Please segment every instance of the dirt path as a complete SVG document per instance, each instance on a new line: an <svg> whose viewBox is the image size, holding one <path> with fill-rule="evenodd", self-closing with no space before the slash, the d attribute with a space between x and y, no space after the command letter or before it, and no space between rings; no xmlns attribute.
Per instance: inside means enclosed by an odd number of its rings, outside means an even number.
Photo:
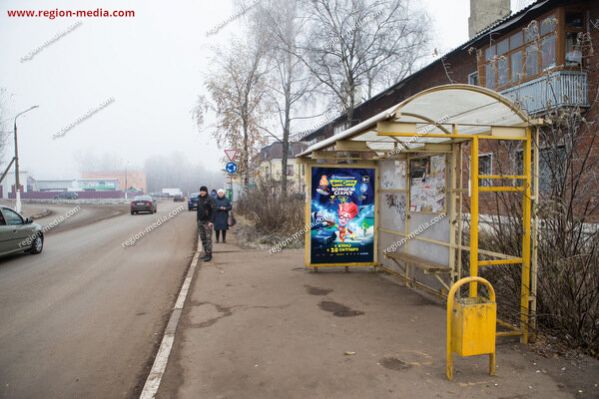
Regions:
<svg viewBox="0 0 599 399"><path fill-rule="evenodd" d="M293 250L270 256L264 251L243 251L232 245L215 244L215 254L213 263L202 264L194 283L175 342L175 348L159 393L159 398L361 398L599 398L599 362L591 359L573 364L565 359L544 359L514 341L500 341L498 348L498 376L490 377L486 374L487 357L457 359L455 381L450 383L444 377L445 313L443 308L377 274L366 272L338 273L309 273L303 270L303 250Z"/></svg>

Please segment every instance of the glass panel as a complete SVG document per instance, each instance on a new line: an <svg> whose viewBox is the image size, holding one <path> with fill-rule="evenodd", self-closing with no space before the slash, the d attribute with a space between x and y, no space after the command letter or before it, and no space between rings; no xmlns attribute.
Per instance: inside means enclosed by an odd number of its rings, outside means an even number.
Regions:
<svg viewBox="0 0 599 399"><path fill-rule="evenodd" d="M494 63L488 63L485 68L486 87L492 89L496 88L495 87L495 68L496 70Z"/></svg>
<svg viewBox="0 0 599 399"><path fill-rule="evenodd" d="M536 45L531 45L526 48L526 73L527 77L531 77L537 75L539 71L538 64L538 49Z"/></svg>
<svg viewBox="0 0 599 399"><path fill-rule="evenodd" d="M498 74L498 86L502 86L507 84L508 82L508 59L504 56L498 60L498 68L497 66Z"/></svg>
<svg viewBox="0 0 599 399"><path fill-rule="evenodd" d="M520 47L523 43L523 35L522 31L519 31L511 36L510 39L510 49L514 49Z"/></svg>
<svg viewBox="0 0 599 399"><path fill-rule="evenodd" d="M511 78L512 82L518 82L522 79L523 75L522 55L522 51L518 51L511 54Z"/></svg>
<svg viewBox="0 0 599 399"><path fill-rule="evenodd" d="M566 27L570 28L583 29L584 27L584 18L583 13L577 12L568 12L567 11L565 20L566 24Z"/></svg>
<svg viewBox="0 0 599 399"><path fill-rule="evenodd" d="M502 55L506 53L508 51L509 47L509 38L506 38L506 39L502 41L497 44L497 55Z"/></svg>
<svg viewBox="0 0 599 399"><path fill-rule="evenodd" d="M543 38L542 43L542 68L544 69L554 67L556 64L556 34L552 34L548 36Z"/></svg>
<svg viewBox="0 0 599 399"><path fill-rule="evenodd" d="M537 39L539 36L538 25L536 21L532 21L528 26L524 28L524 32L525 40L527 43Z"/></svg>
<svg viewBox="0 0 599 399"><path fill-rule="evenodd" d="M567 32L566 37L566 56L565 54L566 61L566 65L581 65L582 61L582 53L578 44L578 38L577 40L578 33L574 32Z"/></svg>
<svg viewBox="0 0 599 399"><path fill-rule="evenodd" d="M541 22L541 26L540 29L541 35L543 35L551 33L555 31L557 26L557 19L555 16L551 16L546 18Z"/></svg>
<svg viewBox="0 0 599 399"><path fill-rule="evenodd" d="M494 58L495 54L495 45L491 46L485 50L485 60L488 61Z"/></svg>

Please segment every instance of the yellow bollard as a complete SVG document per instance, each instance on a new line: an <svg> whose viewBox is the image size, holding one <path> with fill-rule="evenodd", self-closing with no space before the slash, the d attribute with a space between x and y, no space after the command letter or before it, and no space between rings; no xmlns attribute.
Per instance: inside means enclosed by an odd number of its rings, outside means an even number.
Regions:
<svg viewBox="0 0 599 399"><path fill-rule="evenodd" d="M496 328L496 310L495 293L492 286L487 280L480 277L467 277L458 281L452 286L448 295L447 310L446 374L449 380L453 380L453 352L462 357L489 354L489 375L495 375L496 365L496 352L495 348ZM480 296L462 298L455 301L455 294L461 286L467 283L473 284L477 282L485 285L489 289L490 301Z"/></svg>

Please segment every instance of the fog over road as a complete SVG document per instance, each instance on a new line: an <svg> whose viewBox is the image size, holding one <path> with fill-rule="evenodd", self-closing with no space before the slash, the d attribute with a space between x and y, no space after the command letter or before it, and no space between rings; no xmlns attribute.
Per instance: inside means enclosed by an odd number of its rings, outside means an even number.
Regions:
<svg viewBox="0 0 599 399"><path fill-rule="evenodd" d="M0 259L0 398L114 398L131 397L143 384L153 357L156 343L161 339L164 327L194 250L196 241L195 214L186 209L142 238L132 247L123 248L122 243L182 204L161 201L156 215L123 215L47 235L42 255L26 255Z"/></svg>

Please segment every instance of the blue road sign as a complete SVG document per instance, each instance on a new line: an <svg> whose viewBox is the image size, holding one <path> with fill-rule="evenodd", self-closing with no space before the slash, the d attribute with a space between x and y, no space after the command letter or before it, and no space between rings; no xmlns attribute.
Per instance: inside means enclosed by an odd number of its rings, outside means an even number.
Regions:
<svg viewBox="0 0 599 399"><path fill-rule="evenodd" d="M234 174L237 172L238 168L237 164L234 162L228 162L226 165L225 170L230 174Z"/></svg>

